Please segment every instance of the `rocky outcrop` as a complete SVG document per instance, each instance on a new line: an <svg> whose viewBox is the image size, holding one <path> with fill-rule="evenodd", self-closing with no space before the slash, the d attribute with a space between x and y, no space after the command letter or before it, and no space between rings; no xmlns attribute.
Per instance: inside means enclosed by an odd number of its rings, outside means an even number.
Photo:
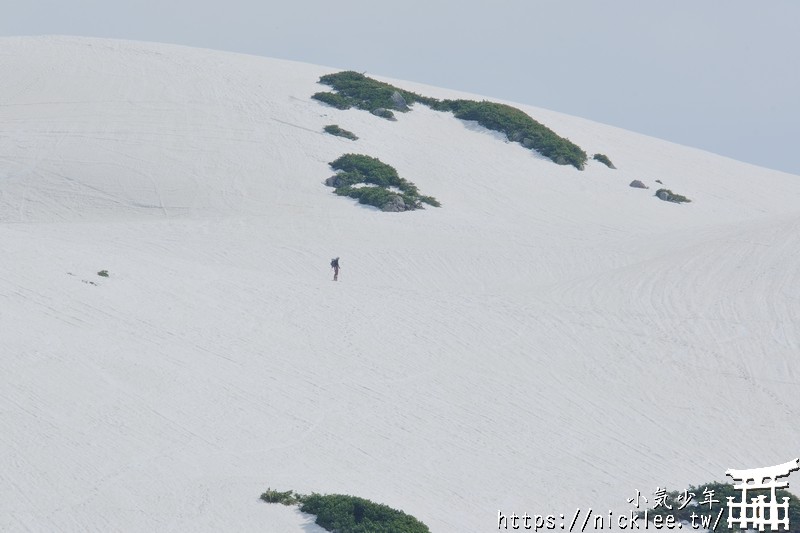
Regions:
<svg viewBox="0 0 800 533"><path fill-rule="evenodd" d="M633 180L629 185L630 187L644 189L648 189L649 187L639 180Z"/></svg>
<svg viewBox="0 0 800 533"><path fill-rule="evenodd" d="M396 195L388 202L382 206L381 210L385 212L400 212L408 210L408 207L401 196Z"/></svg>
<svg viewBox="0 0 800 533"><path fill-rule="evenodd" d="M407 103L402 95L399 91L394 91L391 97L392 102L395 109L399 111L407 111L410 109L407 104Z"/></svg>

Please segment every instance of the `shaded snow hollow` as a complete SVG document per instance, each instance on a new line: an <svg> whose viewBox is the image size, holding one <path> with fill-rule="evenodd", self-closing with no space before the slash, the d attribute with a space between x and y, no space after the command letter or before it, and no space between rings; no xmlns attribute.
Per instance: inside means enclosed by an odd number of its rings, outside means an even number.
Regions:
<svg viewBox="0 0 800 533"><path fill-rule="evenodd" d="M297 510L257 500L266 488L357 495L404 510L440 533L497 531L497 512L572 515L577 507L627 512L633 495L724 479L725 469L783 464L800 453L798 348L800 344L800 178L550 111L517 106L588 152L608 154L618 171L590 159L585 171L559 166L476 126L418 105L391 123L360 110L339 111L312 100L319 76L335 69L248 56L156 44L62 37L0 39L0 355L0 531L322 531ZM379 157L444 207L389 215L334 195L322 182L333 173L327 163L348 151ZM655 178L693 203L678 206L653 198ZM395 80L401 88L440 98L472 96ZM359 136L357 143L322 133L326 124L337 124ZM328 263L341 255L340 282L332 283ZM627 187L634 178L648 184L650 191Z"/></svg>

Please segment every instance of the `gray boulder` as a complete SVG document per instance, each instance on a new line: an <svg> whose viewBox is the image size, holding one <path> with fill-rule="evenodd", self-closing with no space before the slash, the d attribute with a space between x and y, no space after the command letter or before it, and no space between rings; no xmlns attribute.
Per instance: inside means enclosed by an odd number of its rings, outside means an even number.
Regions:
<svg viewBox="0 0 800 533"><path fill-rule="evenodd" d="M656 195L660 199L664 201L672 201L672 196L665 190L659 190Z"/></svg>
<svg viewBox="0 0 800 533"><path fill-rule="evenodd" d="M532 149L534 146L534 141L531 139L526 137L522 139L521 143L525 148Z"/></svg>
<svg viewBox="0 0 800 533"><path fill-rule="evenodd" d="M394 196L391 200L382 206L382 211L387 212L400 212L405 211L408 209L402 197L398 196Z"/></svg>
<svg viewBox="0 0 800 533"><path fill-rule="evenodd" d="M331 187L338 187L342 185L338 175L334 175L325 180L325 185Z"/></svg>
<svg viewBox="0 0 800 533"><path fill-rule="evenodd" d="M644 189L648 189L649 187L639 180L633 180L629 185L630 187Z"/></svg>
<svg viewBox="0 0 800 533"><path fill-rule="evenodd" d="M408 105L404 98L399 91L394 91L391 97L392 102L395 109L401 111L408 111L409 109Z"/></svg>

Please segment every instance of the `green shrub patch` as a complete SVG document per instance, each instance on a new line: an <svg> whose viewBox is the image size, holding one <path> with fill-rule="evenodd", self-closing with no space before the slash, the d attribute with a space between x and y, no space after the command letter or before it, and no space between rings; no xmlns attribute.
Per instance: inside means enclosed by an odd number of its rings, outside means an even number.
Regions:
<svg viewBox="0 0 800 533"><path fill-rule="evenodd" d="M616 168L611 161L606 155L597 153L593 155L593 159L600 162L604 164L608 167L612 169L616 169Z"/></svg>
<svg viewBox="0 0 800 533"><path fill-rule="evenodd" d="M329 134L336 136L343 137L354 141L358 139L356 135L349 131L341 128L337 125L328 125L324 127L324 131Z"/></svg>
<svg viewBox="0 0 800 533"><path fill-rule="evenodd" d="M439 111L453 112L456 117L463 120L474 120L486 128L504 133L510 141L521 143L525 148L535 151L559 164L571 165L582 171L587 161L587 154L579 146L560 136L519 109L503 104L486 101L479 102L470 100L440 100L420 95L368 77L363 74L352 71L346 71L322 76L319 81L336 91L315 93L312 97L340 109L356 108L368 111L383 118L394 120L394 111L407 112L414 103L420 103Z"/></svg>
<svg viewBox="0 0 800 533"><path fill-rule="evenodd" d="M686 197L682 195L677 194L668 189L663 188L656 191L655 196L664 201L667 201L677 203L691 202L691 200Z"/></svg>
<svg viewBox="0 0 800 533"><path fill-rule="evenodd" d="M269 489L261 495L261 499L269 503L280 503L286 505L300 505L300 511L317 516L315 523L326 530L341 533L430 533L429 528L422 522L410 515L382 504L378 504L369 500L353 496L336 494L328 495L315 494L307 495L297 494L290 490L283 492Z"/></svg>
<svg viewBox="0 0 800 533"><path fill-rule="evenodd" d="M399 176L396 169L376 158L360 154L345 154L329 164L338 173L326 180L326 185L334 187L337 195L350 197L356 199L363 204L375 206L384 211L408 211L422 208L423 203L440 208L440 203L433 197L420 195L419 191L415 184Z"/></svg>

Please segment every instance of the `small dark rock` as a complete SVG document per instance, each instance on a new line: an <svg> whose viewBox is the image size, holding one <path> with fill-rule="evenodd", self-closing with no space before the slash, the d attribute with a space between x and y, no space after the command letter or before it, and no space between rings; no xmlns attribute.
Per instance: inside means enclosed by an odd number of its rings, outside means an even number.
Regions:
<svg viewBox="0 0 800 533"><path fill-rule="evenodd" d="M633 180L629 185L630 187L644 189L648 189L649 187L639 180Z"/></svg>

